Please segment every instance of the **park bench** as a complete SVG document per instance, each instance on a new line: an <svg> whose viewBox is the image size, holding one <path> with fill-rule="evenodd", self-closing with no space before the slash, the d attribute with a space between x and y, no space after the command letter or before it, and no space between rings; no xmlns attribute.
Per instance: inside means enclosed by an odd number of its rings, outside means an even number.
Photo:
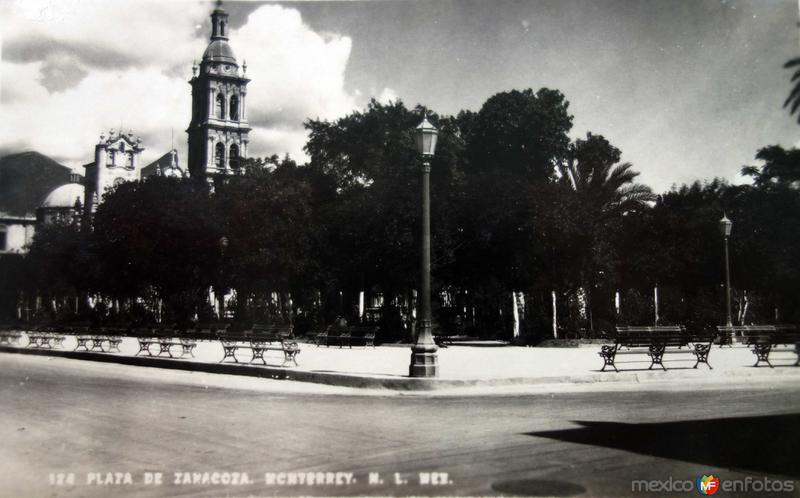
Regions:
<svg viewBox="0 0 800 498"><path fill-rule="evenodd" d="M159 339L157 333L157 329L145 327L141 327L133 330L131 334L132 337L136 338L140 349L136 352L135 357L142 353L146 353L149 356L153 356L151 349L151 345L158 344Z"/></svg>
<svg viewBox="0 0 800 498"><path fill-rule="evenodd" d="M435 326L433 332L432 330L433 339L436 345L442 348L446 348L454 343L454 339L457 335L452 332Z"/></svg>
<svg viewBox="0 0 800 498"><path fill-rule="evenodd" d="M737 338L751 349L757 360L753 366L757 367L764 361L770 368L774 368L769 356L778 353L792 353L795 357L794 367L800 364L800 333L795 326L779 325L760 325L758 326L743 326L738 332Z"/></svg>
<svg viewBox="0 0 800 498"><path fill-rule="evenodd" d="M65 328L65 334L72 335L76 338L76 346L73 351L79 351L81 348L85 351L90 351L89 343L91 343L94 335L91 330L90 326L86 325L72 325Z"/></svg>
<svg viewBox="0 0 800 498"><path fill-rule="evenodd" d="M167 354L170 358L174 358L172 350L173 347L181 347L181 353L179 358L183 358L188 355L194 358L194 350L197 344L196 340L192 336L180 331L165 329L159 329L156 335L158 344L160 348L158 355Z"/></svg>
<svg viewBox="0 0 800 498"><path fill-rule="evenodd" d="M0 345L4 344L9 345L18 345L21 338L22 334L17 327L9 325L0 325Z"/></svg>
<svg viewBox="0 0 800 498"><path fill-rule="evenodd" d="M378 326L349 326L329 325L324 332L319 332L316 336L316 343L318 347L322 345L328 347L333 344L337 345L341 348L346 345L350 348L355 344L359 345L363 344L364 347L375 347L375 338L378 330Z"/></svg>
<svg viewBox="0 0 800 498"><path fill-rule="evenodd" d="M177 358L183 358L188 355L194 358L194 350L197 344L191 333L177 331L173 329L153 328L138 328L132 334L138 340L139 348L135 356L145 352L149 356L161 356L165 354L174 359L173 347L181 347L181 355ZM154 355L150 347L154 345L159 345L159 352Z"/></svg>
<svg viewBox="0 0 800 498"><path fill-rule="evenodd" d="M223 357L219 363L223 363L227 358L232 358L234 362L239 363L235 353L242 349L249 349L252 354L250 364L260 360L262 364L266 365L264 354L270 351L281 351L284 360L281 366L286 366L290 361L299 367L296 358L300 351L298 344L287 337L284 330L284 334L276 333L266 333L254 334L252 329L236 334L231 333L222 335L219 339L223 349Z"/></svg>
<svg viewBox="0 0 800 498"><path fill-rule="evenodd" d="M647 355L650 359L650 365L647 369L651 369L658 364L663 370L667 370L663 363L664 356L673 354L692 355L695 360L694 369L702 362L712 369L708 361L708 357L714 338L712 333L693 336L687 333L683 326L654 326L650 327L630 326L618 326L616 332L613 345L603 345L599 354L605 361L601 371L610 365L616 372L620 372L615 363L618 355Z"/></svg>
<svg viewBox="0 0 800 498"><path fill-rule="evenodd" d="M278 337L286 339L293 339L294 337L292 325L273 324L266 324L254 323L248 333L255 337L263 335L273 337Z"/></svg>
<svg viewBox="0 0 800 498"><path fill-rule="evenodd" d="M772 333L776 330L774 325L734 325L726 326L717 326L718 342L720 347L726 345L731 346L735 343L746 343L745 336L755 336Z"/></svg>
<svg viewBox="0 0 800 498"><path fill-rule="evenodd" d="M108 326L100 327L78 322L80 323L66 324L58 327L66 335L74 336L76 339L76 346L73 351L83 350L88 351L111 352L121 352L119 347L122 341L124 336L129 334L129 327L125 326ZM104 343L108 344L107 349Z"/></svg>
<svg viewBox="0 0 800 498"><path fill-rule="evenodd" d="M92 345L91 351L99 350L101 352L121 352L119 346L121 344L123 335L129 335L130 329L126 327L116 326L108 326L106 327L102 327L90 329L90 334ZM104 349L104 343L108 343L108 348Z"/></svg>
<svg viewBox="0 0 800 498"><path fill-rule="evenodd" d="M65 338L63 334L57 333L53 327L49 326L35 326L28 331L28 347L37 348L47 348L62 347Z"/></svg>

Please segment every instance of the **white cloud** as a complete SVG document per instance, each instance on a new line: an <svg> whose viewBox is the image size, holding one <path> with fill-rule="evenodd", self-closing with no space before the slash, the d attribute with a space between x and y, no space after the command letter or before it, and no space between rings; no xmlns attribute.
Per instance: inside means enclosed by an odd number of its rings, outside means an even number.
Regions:
<svg viewBox="0 0 800 498"><path fill-rule="evenodd" d="M185 159L186 137L184 131L190 119L190 91L188 83L192 61L200 59L209 39L205 22L212 8L210 3L73 0L17 0L0 5L0 26L3 50L0 71L0 150L21 146L34 149L74 167L90 161L100 132L121 126L144 138L145 161L154 160L169 149L173 129L175 144ZM250 81L247 99L248 115L252 128L250 156L290 153L295 159L305 160L302 148L307 137L302 125L307 118L337 119L363 104L363 96L345 91L345 74L352 44L351 38L331 33L319 34L304 24L297 10L266 4L252 12L244 25L230 33L230 42L240 63L246 59ZM381 96L397 96L388 88Z"/></svg>

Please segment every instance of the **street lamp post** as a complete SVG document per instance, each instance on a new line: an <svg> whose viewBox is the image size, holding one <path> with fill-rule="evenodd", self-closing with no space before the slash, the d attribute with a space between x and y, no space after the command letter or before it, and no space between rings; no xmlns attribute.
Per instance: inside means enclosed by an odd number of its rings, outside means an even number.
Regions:
<svg viewBox="0 0 800 498"><path fill-rule="evenodd" d="M725 214L719 222L719 227L720 233L724 238L724 251L725 263L726 285L726 327L732 327L731 300L730 266L729 253L729 237L731 233L733 223Z"/></svg>
<svg viewBox="0 0 800 498"><path fill-rule="evenodd" d="M224 274L224 270L225 252L229 245L229 240L226 236L222 236L219 240L220 258L220 265L218 279L218 286L216 290L216 295L218 303L218 317L220 321L224 320L225 312L225 297Z"/></svg>
<svg viewBox="0 0 800 498"><path fill-rule="evenodd" d="M422 191L421 260L420 319L416 341L412 348L411 360L409 371L410 377L438 377L438 348L433 340L431 329L431 290L430 275L431 261L430 256L431 248L430 225L430 181L431 159L434 155L438 136L438 131L425 117L415 131L415 139L418 151L422 157L422 175L421 179Z"/></svg>

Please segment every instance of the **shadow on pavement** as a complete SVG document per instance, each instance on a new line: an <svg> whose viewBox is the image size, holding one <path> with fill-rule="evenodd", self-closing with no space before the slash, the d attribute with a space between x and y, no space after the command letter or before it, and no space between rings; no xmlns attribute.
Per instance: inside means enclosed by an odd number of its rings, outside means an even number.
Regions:
<svg viewBox="0 0 800 498"><path fill-rule="evenodd" d="M571 429L525 433L526 435L549 438L568 442L613 448L646 455L678 460L716 467L729 468L758 473L775 474L800 478L800 466L794 456L800 444L800 415L796 414L710 419L657 423L630 423L587 421L576 421L581 427Z"/></svg>

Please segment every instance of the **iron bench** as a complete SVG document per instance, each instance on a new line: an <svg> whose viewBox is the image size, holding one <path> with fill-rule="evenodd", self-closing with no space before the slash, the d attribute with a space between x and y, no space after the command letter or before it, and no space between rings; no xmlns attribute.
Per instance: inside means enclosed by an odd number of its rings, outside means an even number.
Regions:
<svg viewBox="0 0 800 498"><path fill-rule="evenodd" d="M297 343L279 335L272 335L262 334L255 336L249 333L229 334L220 337L220 342L223 348L223 357L220 361L221 364L228 358L232 358L235 363L240 363L236 356L236 352L241 349L250 349L252 356L249 363L253 363L258 359L265 365L264 353L268 351L282 351L285 360L281 366L286 366L287 363L292 362L297 366L296 356L300 353L300 349Z"/></svg>
<svg viewBox="0 0 800 498"><path fill-rule="evenodd" d="M663 363L664 356L674 354L692 355L695 360L694 369L702 362L712 369L708 358L715 334L688 335L683 326L659 326L647 327L629 326L625 327L621 326L617 328L613 345L603 345L599 354L604 361L601 371L610 365L617 373L616 359L618 355L647 355L650 359L648 370L659 364L664 371L667 370Z"/></svg>
<svg viewBox="0 0 800 498"><path fill-rule="evenodd" d="M22 333L16 330L0 330L0 345L3 344L12 345L10 344L18 345L20 340L22 336Z"/></svg>
<svg viewBox="0 0 800 498"><path fill-rule="evenodd" d="M54 331L53 327L45 326L41 327L35 327L27 333L29 342L27 347L40 348L47 348L51 349L55 347L62 347L65 336Z"/></svg>
<svg viewBox="0 0 800 498"><path fill-rule="evenodd" d="M355 344L363 343L364 347L375 347L375 338L378 330L378 326L350 326L344 327L331 325L327 327L325 331L319 332L316 336L316 343L318 347L324 344L327 348L332 344L338 344L341 349L346 344L350 349Z"/></svg>
<svg viewBox="0 0 800 498"><path fill-rule="evenodd" d="M764 361L770 368L775 368L770 360L770 355L777 353L794 353L796 361L793 366L800 366L800 334L795 327L789 326L761 326L756 330L751 330L743 331L741 335L741 339L751 350L756 357L756 363L752 366L757 367Z"/></svg>

